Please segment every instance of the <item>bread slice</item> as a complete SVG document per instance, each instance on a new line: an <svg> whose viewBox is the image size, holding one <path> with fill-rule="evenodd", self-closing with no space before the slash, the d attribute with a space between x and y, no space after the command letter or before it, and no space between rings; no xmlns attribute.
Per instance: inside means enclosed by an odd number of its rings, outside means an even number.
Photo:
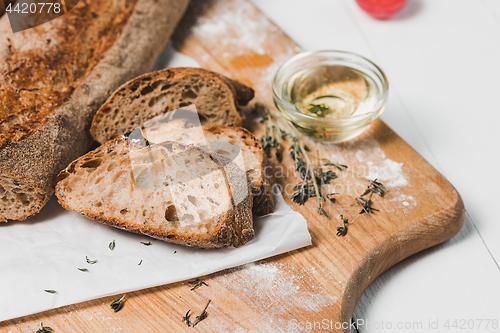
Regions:
<svg viewBox="0 0 500 333"><path fill-rule="evenodd" d="M222 163L201 148L174 142L169 142L136 149L123 137L109 142L73 162L59 174L59 182L56 187L56 194L61 205L66 209L77 211L90 218L106 224L130 231L143 234L172 243L202 248L218 248L230 246L241 246L253 238L254 233L250 210L244 213L234 206L230 181ZM246 219L240 219L245 215Z"/></svg>
<svg viewBox="0 0 500 333"><path fill-rule="evenodd" d="M93 138L101 144L130 131L139 126L144 122L166 112L178 109L195 103L200 119L202 125L219 125L242 126L242 118L236 107L240 105L246 105L254 96L253 90L240 83L213 72L199 68L170 68L140 76L121 86L100 108L93 119L90 131Z"/></svg>
<svg viewBox="0 0 500 333"><path fill-rule="evenodd" d="M243 128L217 125L197 127L192 125L183 119L177 119L168 122L151 125L145 127L144 132L149 142L154 143L160 143L166 141L176 141L188 144L194 144L200 146L207 146L211 153L217 153L223 156L233 159L241 169L246 171L246 176L251 189L253 200L253 214L258 216L268 214L274 212L274 202L271 191L270 182L265 172L267 160L259 140L256 139L251 132ZM243 158L237 159L240 150ZM231 145L237 145L237 152Z"/></svg>
<svg viewBox="0 0 500 333"><path fill-rule="evenodd" d="M187 7L189 0L79 0L75 7L62 16L49 22L21 32L0 34L0 139L0 223L11 219L23 220L37 213L46 203L54 191L58 173L72 161L87 152L93 141L88 131L95 112L120 85L137 76L149 71ZM9 25L9 16L3 15L0 19L0 29Z"/></svg>

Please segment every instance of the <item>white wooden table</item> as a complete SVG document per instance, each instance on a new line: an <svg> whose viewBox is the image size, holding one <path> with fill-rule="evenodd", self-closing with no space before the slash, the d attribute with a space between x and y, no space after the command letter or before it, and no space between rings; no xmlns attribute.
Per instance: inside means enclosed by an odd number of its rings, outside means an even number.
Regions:
<svg viewBox="0 0 500 333"><path fill-rule="evenodd" d="M387 74L390 85L389 104L381 118L446 177L458 189L464 200L468 213L462 231L450 241L405 260L382 275L369 287L360 300L355 311L355 319L359 320L358 332L500 332L500 182L500 128L500 0L410 0L404 10L388 21L376 21L362 11L353 0L253 0L256 5L284 31L306 50L332 49L356 52L376 62Z"/></svg>

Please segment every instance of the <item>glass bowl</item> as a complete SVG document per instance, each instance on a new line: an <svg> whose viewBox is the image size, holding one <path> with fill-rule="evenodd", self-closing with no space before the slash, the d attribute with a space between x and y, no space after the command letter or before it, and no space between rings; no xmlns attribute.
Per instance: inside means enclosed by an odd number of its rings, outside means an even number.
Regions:
<svg viewBox="0 0 500 333"><path fill-rule="evenodd" d="M388 82L384 73L379 67L369 60L356 54L347 52L325 50L300 53L287 61L278 70L273 81L272 88L275 105L284 117L293 123L298 130L318 141L328 143L334 143L352 139L360 134L369 127L371 123L381 115L385 108L388 95ZM349 104L352 99L345 98L336 93L332 96L320 97L329 102L333 101L342 107L347 107L348 112L337 112L337 108L327 116L321 114L304 111L304 107L292 97L298 94L314 96L313 90L320 91L319 85L328 83L328 87L332 87L329 80L333 77L337 77L337 87L353 87L352 81L354 76L357 84L362 83L366 98L357 100Z"/></svg>

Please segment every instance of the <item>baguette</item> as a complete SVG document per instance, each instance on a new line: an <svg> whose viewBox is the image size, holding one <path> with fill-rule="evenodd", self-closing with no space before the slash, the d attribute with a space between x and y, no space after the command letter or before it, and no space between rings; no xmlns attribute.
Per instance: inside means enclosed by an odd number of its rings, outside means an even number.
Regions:
<svg viewBox="0 0 500 333"><path fill-rule="evenodd" d="M88 151L93 140L88 132L92 118L99 107L120 84L149 70L187 7L188 0L80 0L74 8L62 17L31 29L14 34L3 34L0 38L0 79L2 86L0 93L0 221L23 220L35 214L42 208L54 191L58 173L73 160ZM9 20L5 14L0 20L0 26L5 26Z"/></svg>
<svg viewBox="0 0 500 333"><path fill-rule="evenodd" d="M223 164L201 148L176 142L166 142L134 150L126 136L110 141L73 162L59 174L59 182L56 187L56 195L61 205L67 209L77 211L90 218L109 225L129 231L143 234L172 243L201 248L218 248L230 246L240 246L252 239L254 234L251 213L237 210L243 208L234 206L232 189L227 172Z"/></svg>
<svg viewBox="0 0 500 333"><path fill-rule="evenodd" d="M240 105L246 105L254 96L254 90L240 83L213 72L199 68L171 68L146 74L130 81L121 86L100 108L93 119L90 131L95 140L102 144L134 129L146 121L166 112L181 108L188 105L195 104L202 125L219 125L242 126L242 118L236 107Z"/></svg>

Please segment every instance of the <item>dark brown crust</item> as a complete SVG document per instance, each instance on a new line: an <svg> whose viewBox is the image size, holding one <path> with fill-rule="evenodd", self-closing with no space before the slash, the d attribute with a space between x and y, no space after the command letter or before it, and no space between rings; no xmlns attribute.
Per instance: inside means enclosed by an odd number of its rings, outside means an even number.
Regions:
<svg viewBox="0 0 500 333"><path fill-rule="evenodd" d="M237 103L241 106L245 106L253 99L255 94L253 89L235 80L226 77L219 74L216 75L218 75L227 82L229 86L233 88L233 91L236 97Z"/></svg>
<svg viewBox="0 0 500 333"><path fill-rule="evenodd" d="M84 216L102 223L124 230L145 235L171 243L200 248L220 248L227 247L232 245L236 247L240 246L253 239L254 232L251 211L251 197L248 195L246 199L242 204L232 208L220 216L214 218L219 228L215 233L192 236L181 235L173 233L163 233L149 228L145 226L140 226L130 225L127 221L111 218L96 215L89 211L81 211L76 209L65 201L65 188L59 183L56 187L56 195L61 206L68 210L78 211ZM72 175L79 164L89 156L92 156L101 151L108 149L108 147L118 144L124 144L128 146L128 140L123 137L112 140L72 162L63 170L59 173L58 177L61 181ZM174 144L180 147L188 147L194 149L199 150L200 154L209 155L206 151L198 147L175 142ZM209 156L221 169L225 169L217 159ZM243 213L246 218L237 220L236 215L242 216ZM228 181L226 185L231 194L231 188ZM161 145L168 146L168 141Z"/></svg>
<svg viewBox="0 0 500 333"><path fill-rule="evenodd" d="M33 126L36 131L17 139L8 139L0 150L0 173L9 174L45 194L45 199L33 205L41 208L53 193L57 173L73 160L87 151L93 141L88 131L92 117L98 108L118 85L150 69L187 6L188 0L138 0L131 12L130 17L116 33L112 31L101 39L107 39L108 48L104 48L96 63L89 66L75 87L69 86L71 94L64 97L60 105L55 105L43 120L43 125ZM61 26L58 19L33 29L54 29ZM15 218L21 221L35 213ZM10 216L0 216L0 220L13 218ZM69 39L78 37L67 35ZM57 29L51 33L58 33ZM99 54L100 50L94 50ZM120 25L118 20L116 26Z"/></svg>
<svg viewBox="0 0 500 333"><path fill-rule="evenodd" d="M254 215L259 216L267 215L273 213L275 209L275 204L272 191L274 182L273 176L268 174L268 172L266 172L268 164L266 155L264 153L263 167L264 173L263 178L264 182L261 188L261 191L254 193L253 212Z"/></svg>
<svg viewBox="0 0 500 333"><path fill-rule="evenodd" d="M235 108L239 105L245 105L254 97L254 90L238 82L225 77L217 73L200 68L180 67L178 68L170 68L142 75L124 84L117 89L99 109L93 119L90 130L91 134L96 141L102 143L106 140L101 139L102 134L99 126L102 120L106 116L105 112L111 105L115 98L119 98L125 91L132 91L136 89L145 82L161 79L174 81L186 76L197 75L202 75L208 77L223 86L227 87L228 90L232 92L235 103ZM237 114L238 120L230 126L242 126L241 114ZM142 119L143 121L150 120L148 119ZM155 116L152 113L151 118ZM111 139L111 136L106 139Z"/></svg>
<svg viewBox="0 0 500 333"><path fill-rule="evenodd" d="M226 181L230 186L232 197L232 204L235 209L235 217L233 227L234 236L233 241L234 247L239 247L245 244L254 238L253 219L252 211L253 203L253 199L251 195L250 187L247 180L245 171L240 169L237 165L227 158L215 153L212 153L212 158L221 165L224 165ZM242 201L238 202L235 202L235 198Z"/></svg>

